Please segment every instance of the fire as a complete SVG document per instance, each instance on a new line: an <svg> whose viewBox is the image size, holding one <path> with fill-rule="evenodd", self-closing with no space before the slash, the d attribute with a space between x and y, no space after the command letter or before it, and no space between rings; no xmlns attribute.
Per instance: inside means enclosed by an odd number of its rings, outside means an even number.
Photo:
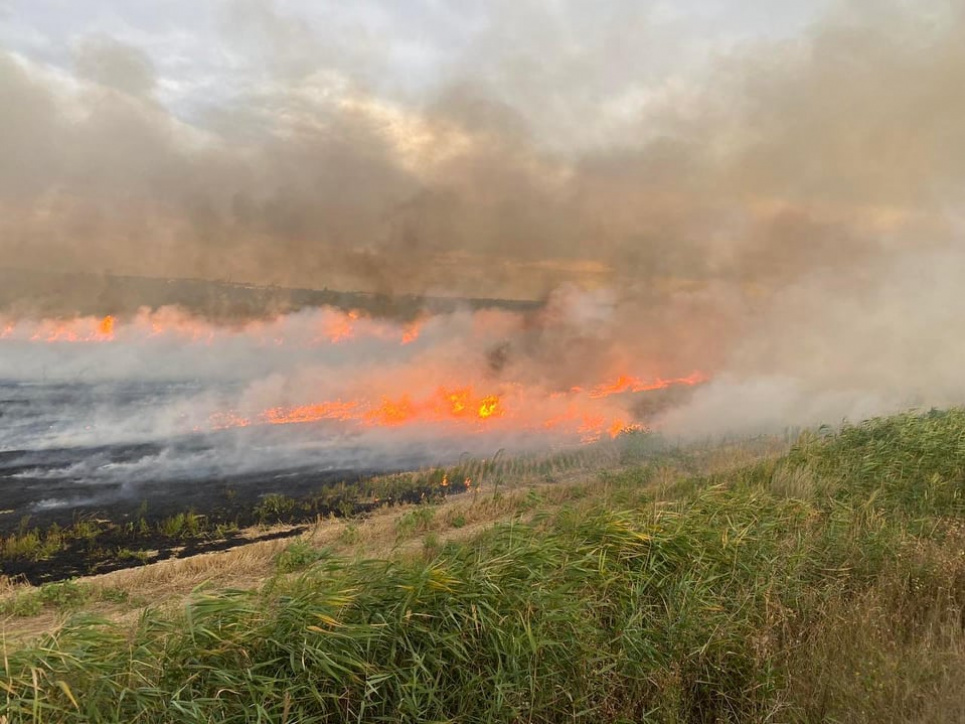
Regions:
<svg viewBox="0 0 965 724"><path fill-rule="evenodd" d="M236 326L222 326L214 325L173 308L162 308L157 310L143 309L133 317L121 320L114 316L12 322L0 319L0 339L14 339L39 343L76 343L150 340L195 343L209 345L223 339L238 339L257 340L264 346L294 345L300 348L310 348L331 344L345 344L363 337L382 339L405 346L419 338L423 324L421 320L402 326L389 321L373 319L356 310L344 311L328 308L297 314L283 315L268 321L259 320Z"/></svg>
<svg viewBox="0 0 965 724"><path fill-rule="evenodd" d="M469 394L469 390L464 390L446 394L446 396L450 403L452 413L455 415L459 415L465 411L467 407Z"/></svg>
<svg viewBox="0 0 965 724"><path fill-rule="evenodd" d="M351 310L344 314L336 314L329 317L323 326L323 335L331 342L336 344L352 339L355 331L355 322L360 318L360 313L355 310Z"/></svg>
<svg viewBox="0 0 965 724"><path fill-rule="evenodd" d="M275 425L286 424L314 422L331 419L338 420L352 420L357 403L351 402L345 403L337 400L332 402L288 408L277 407L266 410L261 417L264 422Z"/></svg>
<svg viewBox="0 0 965 724"><path fill-rule="evenodd" d="M619 376L611 382L602 384L593 388L589 396L595 399L625 392L639 392L663 389L676 385L686 385L691 386L707 381L707 377L698 370L687 376L676 378L659 378L647 382L636 377L624 374Z"/></svg>
<svg viewBox="0 0 965 724"><path fill-rule="evenodd" d="M99 319L88 317L69 320L44 320L37 324L30 333L28 339L33 342L57 343L70 342L106 342L114 340L114 333L115 317L107 316ZM17 327L12 324L7 324L0 338L16 338Z"/></svg>
<svg viewBox="0 0 965 724"><path fill-rule="evenodd" d="M382 397L378 403L357 400L345 402L337 400L293 407L276 407L265 410L251 418L238 413L219 413L211 417L212 427L219 429L248 426L255 423L276 425L317 422L324 420L335 420L354 423L364 427L394 427L416 422L440 422L448 420L481 421L501 416L502 412L499 395L487 395L476 399L471 386L450 391L441 388L433 395L420 399L404 394L396 398Z"/></svg>
<svg viewBox="0 0 965 724"><path fill-rule="evenodd" d="M113 339L115 320L113 316L108 315L102 319L98 325L97 330L100 337L104 339Z"/></svg>
<svg viewBox="0 0 965 724"><path fill-rule="evenodd" d="M641 425L637 423L632 423L619 419L613 421L607 431L607 432L611 438L615 438L621 434L633 431L638 431L643 429Z"/></svg>
<svg viewBox="0 0 965 724"><path fill-rule="evenodd" d="M401 344L406 345L410 344L419 338L421 331L422 324L420 321L416 321L403 328L401 340Z"/></svg>
<svg viewBox="0 0 965 724"><path fill-rule="evenodd" d="M210 422L212 429L223 429L241 427L247 427L253 424L251 420L234 412L223 412L215 413L210 417Z"/></svg>
<svg viewBox="0 0 965 724"><path fill-rule="evenodd" d="M564 410L555 413L543 412L521 388L510 389L507 395L495 394L477 395L472 385L450 388L439 388L433 393L421 397L408 392L395 396L382 395L377 401L362 399L344 401L340 399L293 407L273 407L251 416L235 412L212 416L211 423L216 429L262 424L279 425L335 420L362 428L391 428L419 424L455 424L469 430L481 429L480 425L510 425L514 429L572 431L584 442L592 442L607 436L614 438L625 432L642 429L640 425L598 402L609 395L624 391L660 389L676 384L692 385L705 378L699 372L685 377L645 382L627 375L621 375L612 382L593 387L591 393L575 386L567 392L545 396L551 407L565 402Z"/></svg>
<svg viewBox="0 0 965 724"><path fill-rule="evenodd" d="M549 431L591 441L638 428L624 395L702 383L709 378L698 370L684 376L648 376L621 369L614 376L585 380L560 390L510 378L512 368L496 370L485 364L485 349L498 348L519 331L520 319L511 313L479 312L468 319L454 318L429 326L424 316L406 324L375 318L355 310L345 312L330 308L312 309L231 326L212 324L174 308L143 309L132 317L82 317L54 320L0 320L0 344L107 343L131 346L134 354L117 356L121 360L151 359L154 349L228 344L227 353L244 370L246 360L281 366L278 376L295 372L316 375L321 384L332 385L331 395L319 392L308 399L279 404L268 395L263 406L246 405L245 409L222 409L209 416L209 429L335 422L349 429L394 428L423 425L442 425L472 434L488 429L508 432ZM363 337L378 345L357 350L351 348ZM285 353L271 356L264 350L283 346ZM408 347L419 338L424 343Z"/></svg>
<svg viewBox="0 0 965 724"><path fill-rule="evenodd" d="M366 414L365 421L377 425L395 426L401 425L416 418L418 412L408 396L404 396L395 401L383 397L382 403L375 409Z"/></svg>
<svg viewBox="0 0 965 724"><path fill-rule="evenodd" d="M484 419L500 415L501 411L499 407L499 398L495 396L489 396L482 400L478 408L478 414L479 418Z"/></svg>

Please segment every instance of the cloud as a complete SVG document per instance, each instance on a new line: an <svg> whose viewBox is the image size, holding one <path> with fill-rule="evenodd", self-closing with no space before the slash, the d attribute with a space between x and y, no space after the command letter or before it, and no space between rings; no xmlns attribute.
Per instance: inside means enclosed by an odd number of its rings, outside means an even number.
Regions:
<svg viewBox="0 0 965 724"><path fill-rule="evenodd" d="M76 75L82 79L135 96L150 97L156 85L156 77L153 65L147 54L135 47L121 43L108 37L88 37L80 43L75 52L75 61Z"/></svg>

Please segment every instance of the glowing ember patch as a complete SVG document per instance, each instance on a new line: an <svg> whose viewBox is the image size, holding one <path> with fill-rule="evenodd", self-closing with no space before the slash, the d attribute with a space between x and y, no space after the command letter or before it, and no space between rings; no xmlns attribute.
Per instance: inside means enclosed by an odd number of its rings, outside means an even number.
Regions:
<svg viewBox="0 0 965 724"><path fill-rule="evenodd" d="M216 413L211 416L210 421L211 427L216 430L250 426L252 422L251 420L233 412L227 412L223 413Z"/></svg>

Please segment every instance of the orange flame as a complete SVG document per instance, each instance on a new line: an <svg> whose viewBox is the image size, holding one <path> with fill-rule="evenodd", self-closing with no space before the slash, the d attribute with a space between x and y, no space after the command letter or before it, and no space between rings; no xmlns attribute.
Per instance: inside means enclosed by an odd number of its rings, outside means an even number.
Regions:
<svg viewBox="0 0 965 724"><path fill-rule="evenodd" d="M707 381L707 377L698 370L685 377L664 379L658 378L649 382L645 382L635 376L621 375L611 382L599 385L590 392L589 397L596 399L624 392L635 392L651 391L665 388L676 385L695 385Z"/></svg>
<svg viewBox="0 0 965 724"><path fill-rule="evenodd" d="M422 324L419 320L406 326L402 331L401 344L406 345L416 341L420 336Z"/></svg>
<svg viewBox="0 0 965 724"><path fill-rule="evenodd" d="M440 388L435 395L422 399L413 399L408 393L395 399L384 396L378 404L368 404L362 401L347 401L337 400L302 406L270 408L251 418L238 413L219 413L211 417L212 427L219 429L248 426L254 422L274 425L316 422L323 420L336 420L355 423L371 427L404 425L413 422L436 422L455 419L482 421L503 416L503 409L498 395L489 395L475 399L471 386L451 391Z"/></svg>
<svg viewBox="0 0 965 724"><path fill-rule="evenodd" d="M353 420L353 411L358 404L352 402L344 403L339 400L332 402L288 408L277 407L266 410L261 416L264 421L273 425L313 422L327 419L344 420Z"/></svg>
<svg viewBox="0 0 965 724"><path fill-rule="evenodd" d="M420 423L458 422L470 429L479 424L509 424L523 429L572 430L585 442L593 442L607 436L614 438L625 432L642 429L640 425L593 401L618 392L659 389L678 384L693 385L706 378L699 372L684 377L646 382L628 375L621 375L612 382L594 388L589 393L579 388L569 390L565 410L540 418L539 410L530 410L525 391L516 390L510 399L517 404L508 407L502 396L495 394L476 396L472 386L447 389L440 388L432 395L420 398L407 393L394 397L384 396L376 403L363 400L337 400L302 406L270 408L251 418L238 413L229 413L212 417L212 426L219 428L245 426L252 424L288 424L335 420L367 427L395 427ZM549 398L560 400L559 395Z"/></svg>
<svg viewBox="0 0 965 724"><path fill-rule="evenodd" d="M106 340L113 339L114 333L115 317L108 315L102 319L98 325L97 330L98 334L101 338Z"/></svg>
<svg viewBox="0 0 965 724"><path fill-rule="evenodd" d="M101 319L83 318L71 320L43 320L28 339L32 341L39 341L51 343L70 342L105 342L114 340L115 317L107 316ZM5 337L10 335L14 330L13 325L8 325Z"/></svg>
<svg viewBox="0 0 965 724"><path fill-rule="evenodd" d="M478 416L483 419L501 415L502 412L499 406L499 399L495 396L488 396L482 400L478 408Z"/></svg>
<svg viewBox="0 0 965 724"><path fill-rule="evenodd" d="M367 422L389 426L401 425L417 417L417 411L410 398L406 395L395 401L384 397L380 406L366 414L365 418Z"/></svg>
<svg viewBox="0 0 965 724"><path fill-rule="evenodd" d="M324 336L332 343L337 344L352 339L354 336L355 321L359 319L360 313L356 310L350 310L348 313L335 315L326 321L323 332Z"/></svg>
<svg viewBox="0 0 965 724"><path fill-rule="evenodd" d="M362 428L434 423L457 425L470 432L493 426L505 430L553 430L591 440L612 437L636 428L624 400L607 397L702 383L709 378L699 370L682 377L642 377L627 373L548 393L540 387L529 388L503 380L496 387L479 391L481 376L476 379L477 384L450 384L435 388L428 385L430 374L404 368L405 379L416 379L415 386L391 387L381 377L370 381L371 396L342 394L349 398L297 400L289 406L275 406L260 410L228 410L212 415L208 423L215 429L261 425L299 424L331 420ZM40 343L89 342L136 342L162 338L168 341L210 344L221 340L246 339L250 349L287 344L310 350L321 344L338 344L362 337L374 337L392 345L407 345L418 339L426 320L421 318L405 325L374 319L355 310L343 312L329 308L234 326L215 326L171 307L153 311L145 309L128 319L84 317L62 320L0 322L0 340L30 340ZM492 334L490 317L473 318L473 333ZM399 352L393 359L419 360L418 355ZM447 340L446 353L458 347L458 340Z"/></svg>
<svg viewBox="0 0 965 724"><path fill-rule="evenodd" d="M469 392L468 390L462 390L455 392L446 394L444 391L443 393L449 401L451 406L451 411L454 415L458 415L462 413L466 410L468 402Z"/></svg>

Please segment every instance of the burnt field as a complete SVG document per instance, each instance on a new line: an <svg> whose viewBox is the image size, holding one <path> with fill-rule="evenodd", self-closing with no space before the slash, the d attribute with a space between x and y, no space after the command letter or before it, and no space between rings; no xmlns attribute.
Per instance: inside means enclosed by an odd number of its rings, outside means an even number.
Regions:
<svg viewBox="0 0 965 724"><path fill-rule="evenodd" d="M460 436L437 429L424 430L424 436L347 433L331 422L249 427L152 438L135 424L137 410L165 395L172 399L185 392L184 385L38 384L4 383L1 421L6 449L0 451L0 574L40 584L222 550L261 540L297 536L319 518L364 515L382 506L428 501L522 478L530 475L547 482L596 458L621 453L633 439L651 440L647 433L620 438L629 442L588 445L551 444L543 436L515 431L510 438L494 435ZM636 404L643 413L678 399L681 393L671 389L640 394ZM99 405L110 398L110 415ZM74 446L53 443L75 440ZM80 444L98 438L101 444Z"/></svg>
<svg viewBox="0 0 965 724"><path fill-rule="evenodd" d="M98 477L97 471L89 477L70 472L79 467L89 467L95 458L102 467L131 465L163 455L192 454L204 449L199 441L186 440L163 446L153 443L36 451L11 451L0 453L0 482L2 486L4 509L0 515L0 532L8 533L20 528L23 517L38 525L68 525L81 517L100 516L121 520L137 513L148 514L150 519L169 516L188 509L205 514L236 515L268 495L301 496L333 482L353 482L390 470L371 467L354 469L348 467L332 468L304 466L295 468L231 474L215 474L204 480L177 476L160 470L150 479L134 485L110 476Z"/></svg>
<svg viewBox="0 0 965 724"><path fill-rule="evenodd" d="M459 492L488 474L503 449L536 449L542 442L516 433L511 441L498 436L458 437L439 429L423 436L349 432L329 420L303 424L170 433L150 411L177 408L179 401L195 399L196 387L186 383L0 382L0 574L37 584L137 566L156 561L229 548L259 540L299 535L307 524L321 517L363 514L380 506L431 499Z"/></svg>
<svg viewBox="0 0 965 724"><path fill-rule="evenodd" d="M323 485L418 467L431 461L426 452L406 451L395 446L366 447L321 423L298 430L255 430L191 431L164 437L138 425L139 413L165 395L169 401L184 390L184 385L32 384L0 383L0 426L5 444L0 452L0 533L17 529L23 516L40 525L68 525L79 516L103 515L120 519L146 507L153 519L190 509L207 514L222 510L233 514L270 494L302 495Z"/></svg>
<svg viewBox="0 0 965 724"><path fill-rule="evenodd" d="M22 529L25 517L34 525L69 525L81 518L102 516L120 521L136 514L155 520L189 510L205 515L233 518L258 505L266 496L281 495L302 498L338 483L354 484L375 476L453 464L468 457L483 459L501 450L532 451L548 446L559 449L577 441L558 438L550 440L536 431L460 431L430 424L416 431L350 429L333 420L317 420L298 424L245 426L218 430L193 428L192 406L196 406L201 386L185 382L5 382L0 382L0 535ZM679 386L629 395L637 419L645 420L692 394L690 388ZM217 393L230 397L234 387L225 384ZM207 401L212 393L210 385L203 386Z"/></svg>
<svg viewBox="0 0 965 724"><path fill-rule="evenodd" d="M220 509L229 499L233 507L250 506L267 494L300 495L323 484L426 464L427 458L389 446L370 450L319 424L312 429L193 431L186 422L178 434L176 420L163 429L149 413L164 404L169 408L192 398L193 386L182 383L7 383L0 385L0 533L17 528L25 515L38 524L69 524L79 515L125 516L146 506L153 517L170 515L189 508L205 513Z"/></svg>

